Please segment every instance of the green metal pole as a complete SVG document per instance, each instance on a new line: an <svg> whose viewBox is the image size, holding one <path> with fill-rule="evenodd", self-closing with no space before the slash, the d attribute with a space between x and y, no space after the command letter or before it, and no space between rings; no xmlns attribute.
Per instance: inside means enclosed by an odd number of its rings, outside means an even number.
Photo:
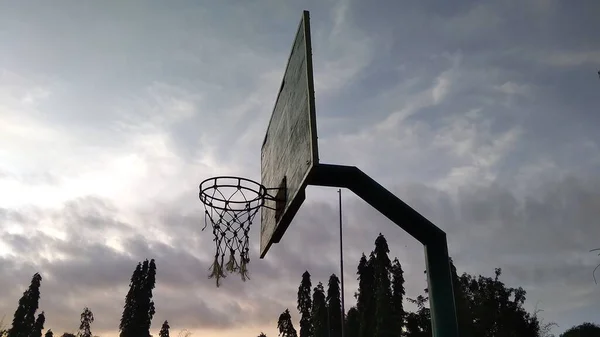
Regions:
<svg viewBox="0 0 600 337"><path fill-rule="evenodd" d="M451 272L448 253L446 236L444 235L439 237L433 242L424 246L425 250L425 255L429 294L433 337L451 336L454 337L459 336L455 308L455 299L453 289Z"/></svg>

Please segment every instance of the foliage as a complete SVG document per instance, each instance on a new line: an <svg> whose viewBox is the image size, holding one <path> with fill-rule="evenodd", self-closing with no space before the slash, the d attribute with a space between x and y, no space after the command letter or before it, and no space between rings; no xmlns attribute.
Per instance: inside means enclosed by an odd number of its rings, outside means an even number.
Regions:
<svg viewBox="0 0 600 337"><path fill-rule="evenodd" d="M592 323L586 322L585 323L572 327L560 335L560 337L595 337L600 336L600 325Z"/></svg>
<svg viewBox="0 0 600 337"><path fill-rule="evenodd" d="M66 332L62 334L61 337L76 337L76 335L72 333L70 333Z"/></svg>
<svg viewBox="0 0 600 337"><path fill-rule="evenodd" d="M165 320L162 325L159 333L159 337L169 337L169 331L170 327L167 320Z"/></svg>
<svg viewBox="0 0 600 337"><path fill-rule="evenodd" d="M375 242L375 246L373 264L373 268L375 284L375 312L376 316L375 325L375 337L395 337L393 316L394 314L392 299L392 294L390 277L391 267L391 262L388 255L389 249L385 237L380 233Z"/></svg>
<svg viewBox="0 0 600 337"><path fill-rule="evenodd" d="M267 337L266 334L265 335L262 331L258 336L259 337Z"/></svg>
<svg viewBox="0 0 600 337"><path fill-rule="evenodd" d="M327 311L326 298L324 289L323 285L320 281L314 289L313 294L313 305L311 315L311 320L313 327L313 337L328 337L328 333L329 335L327 320L328 320Z"/></svg>
<svg viewBox="0 0 600 337"><path fill-rule="evenodd" d="M345 337L358 337L360 329L360 315L357 308L355 307L351 307L348 311L345 324Z"/></svg>
<svg viewBox="0 0 600 337"><path fill-rule="evenodd" d="M357 300L357 309L360 320L359 337L370 337L374 335L375 303L374 296L375 290L373 266L370 262L373 258L373 253L368 261L363 253L362 255L357 270L359 284L358 291L355 296Z"/></svg>
<svg viewBox="0 0 600 337"><path fill-rule="evenodd" d="M0 318L0 337L5 337L7 335L8 331L4 322L5 316L3 316L1 320Z"/></svg>
<svg viewBox="0 0 600 337"><path fill-rule="evenodd" d="M408 337L428 337L432 336L430 314L430 309L424 306L428 299L429 298L420 295L415 299L408 299L408 301L412 303L417 305L417 311L408 313L406 317L406 323L405 327L406 331L404 335Z"/></svg>
<svg viewBox="0 0 600 337"><path fill-rule="evenodd" d="M302 276L302 280L298 290L297 297L297 308L299 311L301 316L300 321L300 337L312 337L313 335L311 320L312 301L311 294L311 281L309 272L305 271Z"/></svg>
<svg viewBox="0 0 600 337"><path fill-rule="evenodd" d="M23 295L19 301L18 307L14 314L12 326L7 335L9 337L28 337L32 336L35 327L34 326L36 322L35 313L38 309L40 294L40 289L42 278L39 273L35 273L32 278L29 288L23 293Z"/></svg>
<svg viewBox="0 0 600 337"><path fill-rule="evenodd" d="M499 279L502 269L496 268L494 278L480 276L476 278L465 273L460 278L460 282L469 305L472 322L473 334L480 336L506 336L515 335L525 337L536 337L539 333L539 322L535 315L530 315L523 307L525 300L526 291L521 288L511 288L507 287Z"/></svg>
<svg viewBox="0 0 600 337"><path fill-rule="evenodd" d="M89 308L85 307L83 311L80 316L80 325L78 333L78 337L92 337L91 326L91 325L94 321L94 317L93 314Z"/></svg>
<svg viewBox="0 0 600 337"><path fill-rule="evenodd" d="M119 328L120 330L120 337L151 337L149 332L152 318L155 312L154 302L152 300L152 291L155 286L156 267L154 259L147 261L138 264L131 278L130 285L130 289L126 297L125 304Z"/></svg>
<svg viewBox="0 0 600 337"><path fill-rule="evenodd" d="M291 316L288 309L286 309L279 317L277 326L279 331L279 336L284 337L297 337L297 333L292 323Z"/></svg>
<svg viewBox="0 0 600 337"><path fill-rule="evenodd" d="M186 329L182 329L178 334L178 337L188 337L192 335L192 331L191 333L190 331Z"/></svg>
<svg viewBox="0 0 600 337"><path fill-rule="evenodd" d="M329 337L341 337L342 331L342 320L340 290L340 282L338 277L334 274L332 274L329 279L328 285L327 296L328 323L329 327Z"/></svg>
<svg viewBox="0 0 600 337"><path fill-rule="evenodd" d="M51 329L48 329L45 334L44 337L53 337L54 334L53 333Z"/></svg>
<svg viewBox="0 0 600 337"><path fill-rule="evenodd" d="M34 324L30 337L42 337L42 333L44 326L45 320L45 316L43 310L38 316Z"/></svg>
<svg viewBox="0 0 600 337"><path fill-rule="evenodd" d="M391 300L393 323L394 321L393 331L396 333L400 333L404 325L405 313L404 309L403 304L405 293L404 282L405 282L403 274L402 266L396 257L393 262L391 267L392 287L392 296Z"/></svg>

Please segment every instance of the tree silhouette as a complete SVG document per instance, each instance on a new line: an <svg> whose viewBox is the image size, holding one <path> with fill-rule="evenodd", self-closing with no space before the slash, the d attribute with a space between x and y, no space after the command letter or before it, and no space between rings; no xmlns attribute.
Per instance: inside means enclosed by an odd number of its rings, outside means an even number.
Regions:
<svg viewBox="0 0 600 337"><path fill-rule="evenodd" d="M374 335L375 305L375 301L374 297L375 293L375 284L374 279L373 266L370 262L372 258L368 260L364 254L362 254L357 270L359 284L358 291L355 296L357 300L357 309L359 316L359 323L360 327L359 332L359 337L371 337Z"/></svg>
<svg viewBox="0 0 600 337"><path fill-rule="evenodd" d="M130 282L130 288L128 293L126 296L124 308L119 328L120 330L120 337L134 337L135 328L135 324L134 320L136 309L136 298L143 279L142 268L142 264L138 263L132 275Z"/></svg>
<svg viewBox="0 0 600 337"><path fill-rule="evenodd" d="M35 314L38 308L40 295L40 289L42 278L39 273L35 273L32 278L30 286L23 294L23 295L19 301L18 307L14 314L12 326L7 335L9 337L29 337L32 335L34 327L36 321Z"/></svg>
<svg viewBox="0 0 600 337"><path fill-rule="evenodd" d="M51 329L48 329L45 334L44 337L53 337L53 333Z"/></svg>
<svg viewBox="0 0 600 337"><path fill-rule="evenodd" d="M279 336L284 337L297 337L297 333L293 325L291 320L291 316L288 309L286 309L279 317L277 326L279 331Z"/></svg>
<svg viewBox="0 0 600 337"><path fill-rule="evenodd" d="M345 337L358 337L360 329L360 315L356 307L351 307L348 311L346 319L345 333Z"/></svg>
<svg viewBox="0 0 600 337"><path fill-rule="evenodd" d="M375 246L373 264L375 283L375 299L376 303L375 310L376 316L375 337L392 337L397 334L394 330L395 326L393 318L394 313L393 308L390 276L391 268L391 262L388 255L389 249L385 237L380 233L375 242Z"/></svg>
<svg viewBox="0 0 600 337"><path fill-rule="evenodd" d="M313 337L311 317L312 306L311 289L312 288L309 271L305 271L302 276L301 284L300 284L297 295L297 308L299 311L301 316L299 324L300 324L300 337Z"/></svg>
<svg viewBox="0 0 600 337"><path fill-rule="evenodd" d="M328 337L329 331L328 322L326 298L324 288L320 281L314 289L313 294L313 303L311 315L311 320L313 327L313 337Z"/></svg>
<svg viewBox="0 0 600 337"><path fill-rule="evenodd" d="M130 285L130 289L126 297L124 309L119 327L120 331L120 337L150 337L150 331L151 321L155 311L154 303L152 300L152 292L155 286L156 268L154 258L150 261L146 260L142 263L138 264L131 278Z"/></svg>
<svg viewBox="0 0 600 337"><path fill-rule="evenodd" d="M392 315L394 324L393 331L397 334L401 333L404 324L405 312L403 307L403 303L405 294L404 282L405 282L401 265L397 257L393 262L391 267L392 285L392 296L391 300L392 308Z"/></svg>
<svg viewBox="0 0 600 337"><path fill-rule="evenodd" d="M169 337L169 331L170 327L167 320L165 320L162 325L159 333L159 337Z"/></svg>
<svg viewBox="0 0 600 337"><path fill-rule="evenodd" d="M409 337L431 337L432 335L431 327L430 312L429 308L425 308L425 304L429 298L420 295L415 299L408 299L408 301L412 303L417 305L417 312L411 312L406 315L406 323L405 327L406 331L404 336Z"/></svg>
<svg viewBox="0 0 600 337"><path fill-rule="evenodd" d="M94 321L94 316L93 314L89 308L85 307L80 317L80 325L78 333L78 337L92 337L91 326L91 325Z"/></svg>
<svg viewBox="0 0 600 337"><path fill-rule="evenodd" d="M595 337L600 336L600 325L592 323L586 322L585 323L572 327L560 335L560 337Z"/></svg>
<svg viewBox="0 0 600 337"><path fill-rule="evenodd" d="M32 337L42 337L42 333L44 326L45 321L45 317L44 312L41 312L38 316L34 324L32 331L30 335Z"/></svg>
<svg viewBox="0 0 600 337"><path fill-rule="evenodd" d="M329 337L341 337L342 327L341 303L340 292L340 282L338 278L335 274L332 274L329 279L328 285L327 296L328 323L329 327Z"/></svg>

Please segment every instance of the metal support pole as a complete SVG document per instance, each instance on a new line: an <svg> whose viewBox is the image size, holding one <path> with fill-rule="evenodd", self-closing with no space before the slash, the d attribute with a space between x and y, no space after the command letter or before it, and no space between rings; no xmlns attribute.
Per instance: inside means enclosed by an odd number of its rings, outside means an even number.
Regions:
<svg viewBox="0 0 600 337"><path fill-rule="evenodd" d="M339 219L340 241L340 263L341 277L340 275L341 291L341 333L342 337L345 337L345 304L344 300L345 296L344 285L344 274L343 251L343 231L342 210L342 206L341 189L338 189L339 199Z"/></svg>
<svg viewBox="0 0 600 337"><path fill-rule="evenodd" d="M425 254L431 312L432 331L434 337L459 337L449 257L445 232L440 229L424 217L356 167L324 164L319 164L315 169L309 181L310 185L348 188L423 244L425 248Z"/></svg>

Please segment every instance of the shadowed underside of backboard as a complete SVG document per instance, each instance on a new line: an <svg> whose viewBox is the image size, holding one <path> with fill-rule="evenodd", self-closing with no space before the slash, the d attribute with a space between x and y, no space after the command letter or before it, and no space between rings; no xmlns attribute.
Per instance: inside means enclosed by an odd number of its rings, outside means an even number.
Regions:
<svg viewBox="0 0 600 337"><path fill-rule="evenodd" d="M269 188L278 188L279 193L275 200L265 201L266 208L261 210L260 258L264 257L272 243L278 242L304 200L308 178L318 163L318 153L314 98L314 90L309 15L308 11L304 11L294 41L280 88L261 149L261 184Z"/></svg>

